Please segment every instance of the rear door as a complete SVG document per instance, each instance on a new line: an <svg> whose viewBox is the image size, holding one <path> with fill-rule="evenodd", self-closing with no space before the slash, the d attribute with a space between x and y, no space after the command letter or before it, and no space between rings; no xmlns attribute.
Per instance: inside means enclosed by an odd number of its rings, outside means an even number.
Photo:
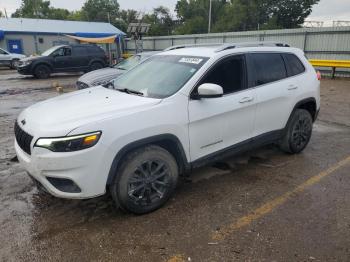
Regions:
<svg viewBox="0 0 350 262"><path fill-rule="evenodd" d="M197 100L191 99L189 102L189 119L190 123L189 127L190 147L191 160L194 161L211 154L230 147L238 143L249 139L252 135L254 122L255 104L255 94L253 89L249 88L247 79L245 55L234 55L224 59L216 64L202 79L198 85L205 83L212 83L220 85L223 89L224 95L218 98L210 98ZM194 95L197 92L195 88Z"/></svg>
<svg viewBox="0 0 350 262"><path fill-rule="evenodd" d="M80 46L75 46L73 47L72 60L74 61L72 61L75 71L81 71L87 69L89 65L90 57L94 54L91 49L87 46L86 47Z"/></svg>
<svg viewBox="0 0 350 262"><path fill-rule="evenodd" d="M256 92L256 98L257 106L254 129L254 137L274 131L280 130L284 128L289 117L290 112L294 102L293 95L295 88L294 82L288 77L286 67L281 53L250 53L248 56L252 65L251 70L252 70L251 74L255 76L254 84Z"/></svg>

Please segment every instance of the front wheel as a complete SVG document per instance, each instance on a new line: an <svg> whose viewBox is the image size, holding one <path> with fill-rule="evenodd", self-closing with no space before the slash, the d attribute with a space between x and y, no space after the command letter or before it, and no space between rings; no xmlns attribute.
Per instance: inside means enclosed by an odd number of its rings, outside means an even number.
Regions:
<svg viewBox="0 0 350 262"><path fill-rule="evenodd" d="M19 63L19 59L13 59L10 64L10 68L12 69L16 69L18 67Z"/></svg>
<svg viewBox="0 0 350 262"><path fill-rule="evenodd" d="M296 109L292 116L290 120L287 125L285 132L280 144L280 148L284 151L288 153L294 154L302 152L305 149L309 142L312 134L313 120L311 114L307 110L303 109Z"/></svg>
<svg viewBox="0 0 350 262"><path fill-rule="evenodd" d="M50 77L51 71L49 67L45 65L39 65L35 68L34 72L34 76L39 79L46 79Z"/></svg>
<svg viewBox="0 0 350 262"><path fill-rule="evenodd" d="M170 153L161 147L154 145L141 148L127 154L118 170L110 189L112 196L118 207L130 212L137 214L143 214L151 212L161 207L170 198L176 187L178 176L178 167L175 159Z"/></svg>

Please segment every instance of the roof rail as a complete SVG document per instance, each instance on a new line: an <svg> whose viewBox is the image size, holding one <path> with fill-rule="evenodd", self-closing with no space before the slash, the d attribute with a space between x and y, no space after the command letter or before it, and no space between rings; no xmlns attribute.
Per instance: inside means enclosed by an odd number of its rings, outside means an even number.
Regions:
<svg viewBox="0 0 350 262"><path fill-rule="evenodd" d="M205 47L216 46L220 46L223 44L221 43L205 43L201 44L189 44L177 45L169 47L163 50L163 51L167 51L179 49L195 47Z"/></svg>
<svg viewBox="0 0 350 262"><path fill-rule="evenodd" d="M215 52L220 52L226 50L235 48L250 47L268 46L271 47L289 47L289 45L287 44L282 43L278 42L263 42L259 41L261 42L248 42L236 43L232 43L222 44L222 46L218 48Z"/></svg>
<svg viewBox="0 0 350 262"><path fill-rule="evenodd" d="M263 42L259 41L261 42L252 42L232 43L211 43L193 44L189 44L177 45L169 47L163 50L163 51L167 51L186 48L197 47L207 47L218 46L218 49L215 50L215 52L220 52L226 50L235 48L250 47L268 46L273 47L289 47L289 45L284 43L276 42L268 42L270 41Z"/></svg>

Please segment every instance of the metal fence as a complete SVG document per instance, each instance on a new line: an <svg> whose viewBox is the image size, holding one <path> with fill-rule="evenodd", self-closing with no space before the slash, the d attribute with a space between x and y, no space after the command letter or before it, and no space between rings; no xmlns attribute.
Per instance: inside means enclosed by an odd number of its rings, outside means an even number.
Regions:
<svg viewBox="0 0 350 262"><path fill-rule="evenodd" d="M350 60L350 27L333 27L329 28L305 28L295 29L273 30L262 31L234 32L205 34L187 35L178 35L155 37L143 37L143 51L162 50L170 46L185 44L218 43L251 42L258 41L276 41L286 43L293 47L297 47L303 50L309 59L349 60ZM135 42L131 39L126 39L125 46L127 51L131 52L135 52ZM343 72L339 71L337 75L349 75L349 70L344 69Z"/></svg>

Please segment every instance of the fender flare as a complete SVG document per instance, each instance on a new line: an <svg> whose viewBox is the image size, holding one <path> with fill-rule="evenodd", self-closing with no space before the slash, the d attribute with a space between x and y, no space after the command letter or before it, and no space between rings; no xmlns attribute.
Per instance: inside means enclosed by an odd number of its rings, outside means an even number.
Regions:
<svg viewBox="0 0 350 262"><path fill-rule="evenodd" d="M126 145L121 149L118 152L114 158L108 175L107 182L107 186L111 184L119 166L119 164L123 157L129 152L138 148L152 144L158 145L166 142L170 142L174 145L176 145L175 152L170 152L174 157L178 163L179 169L180 174L188 172L191 168L186 156L184 149L179 139L175 135L169 134L160 134L162 135L157 135L141 139L130 143Z"/></svg>
<svg viewBox="0 0 350 262"><path fill-rule="evenodd" d="M37 67L41 65L46 65L44 66L50 67L48 68L52 71L50 72L54 72L54 68L53 67L50 63L41 61L39 61L35 63L32 65L32 71L33 75L36 68Z"/></svg>
<svg viewBox="0 0 350 262"><path fill-rule="evenodd" d="M93 59L89 62L88 67L89 67L94 63L99 63L104 66L105 68L106 64L102 59L95 59L97 58Z"/></svg>
<svg viewBox="0 0 350 262"><path fill-rule="evenodd" d="M292 116L295 111L299 108L300 108L300 106L309 102L311 102L315 103L316 109L315 116L312 116L315 122L317 115L317 106L316 99L314 97L311 97L303 99L296 103L292 111L291 112L289 117L284 128L285 131L287 127L289 122L290 122Z"/></svg>

